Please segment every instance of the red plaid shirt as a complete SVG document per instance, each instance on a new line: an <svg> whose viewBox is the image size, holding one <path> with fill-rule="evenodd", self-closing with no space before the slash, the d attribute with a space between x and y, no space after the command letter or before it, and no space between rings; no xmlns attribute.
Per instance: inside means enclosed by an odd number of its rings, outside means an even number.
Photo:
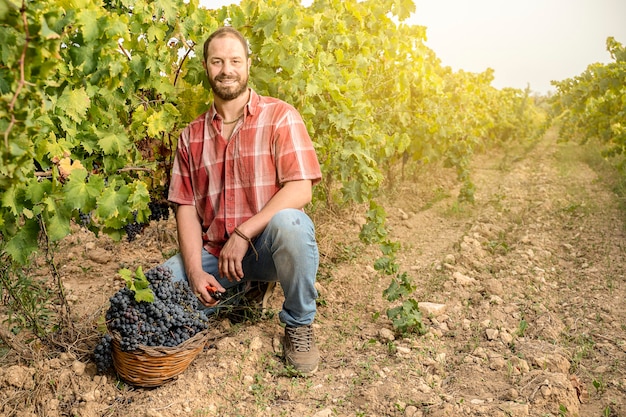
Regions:
<svg viewBox="0 0 626 417"><path fill-rule="evenodd" d="M250 99L244 109L244 117L235 128L229 141L220 135L223 119L217 113L214 106L188 125L180 135L173 167L168 199L177 204L195 206L202 223L204 246L211 253L218 256L228 237L236 227L260 211L281 187L283 183L296 180L312 180L314 185L321 180L320 166L312 142L300 115L292 106L278 99L261 96L251 90Z"/></svg>

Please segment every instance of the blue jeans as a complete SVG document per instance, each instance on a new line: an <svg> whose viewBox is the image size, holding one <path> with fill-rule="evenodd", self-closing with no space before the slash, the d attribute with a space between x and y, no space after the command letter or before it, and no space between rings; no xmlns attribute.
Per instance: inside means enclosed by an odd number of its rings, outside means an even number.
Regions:
<svg viewBox="0 0 626 417"><path fill-rule="evenodd" d="M315 318L317 292L314 286L319 262L319 257L313 222L303 211L295 209L286 209L278 212L271 220L265 229L254 241L254 245L259 255L258 260L250 247L242 262L244 277L243 281L279 282L284 292L284 301L282 310L279 314L279 320L289 326L299 326L311 324ZM220 277L218 271L218 258L203 249L202 258L202 266L204 271L214 276L226 290L241 283ZM181 255L177 254L163 264L173 270L173 280L187 280ZM216 308L206 308L207 313L213 313Z"/></svg>

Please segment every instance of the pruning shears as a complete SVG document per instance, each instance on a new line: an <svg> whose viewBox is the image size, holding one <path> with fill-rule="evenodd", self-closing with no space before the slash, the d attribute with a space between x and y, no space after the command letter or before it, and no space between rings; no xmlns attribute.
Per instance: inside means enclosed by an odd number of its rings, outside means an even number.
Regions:
<svg viewBox="0 0 626 417"><path fill-rule="evenodd" d="M205 287L211 297L216 300L221 300L223 296L223 293L219 292L217 288L211 285L208 285Z"/></svg>

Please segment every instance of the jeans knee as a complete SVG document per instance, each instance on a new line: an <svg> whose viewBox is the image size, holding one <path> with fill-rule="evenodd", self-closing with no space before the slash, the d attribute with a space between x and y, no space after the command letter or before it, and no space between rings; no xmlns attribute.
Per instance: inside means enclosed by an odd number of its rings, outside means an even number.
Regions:
<svg viewBox="0 0 626 417"><path fill-rule="evenodd" d="M284 209L274 215L267 227L269 232L273 237L274 243L280 243L294 248L303 245L310 245L315 243L315 232L313 222L303 211L295 209Z"/></svg>
<svg viewBox="0 0 626 417"><path fill-rule="evenodd" d="M286 231L293 231L308 232L313 230L313 224L310 218L303 211L295 209L283 209L275 214L270 221L267 228Z"/></svg>

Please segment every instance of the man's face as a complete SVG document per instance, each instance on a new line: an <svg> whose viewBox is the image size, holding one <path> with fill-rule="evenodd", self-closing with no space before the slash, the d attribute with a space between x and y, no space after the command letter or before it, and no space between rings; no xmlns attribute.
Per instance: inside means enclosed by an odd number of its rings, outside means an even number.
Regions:
<svg viewBox="0 0 626 417"><path fill-rule="evenodd" d="M208 48L208 55L205 65L207 72L209 82L215 96L225 101L231 101L247 91L249 68L250 60L246 58L244 47L239 40L231 36L224 36L212 40Z"/></svg>

